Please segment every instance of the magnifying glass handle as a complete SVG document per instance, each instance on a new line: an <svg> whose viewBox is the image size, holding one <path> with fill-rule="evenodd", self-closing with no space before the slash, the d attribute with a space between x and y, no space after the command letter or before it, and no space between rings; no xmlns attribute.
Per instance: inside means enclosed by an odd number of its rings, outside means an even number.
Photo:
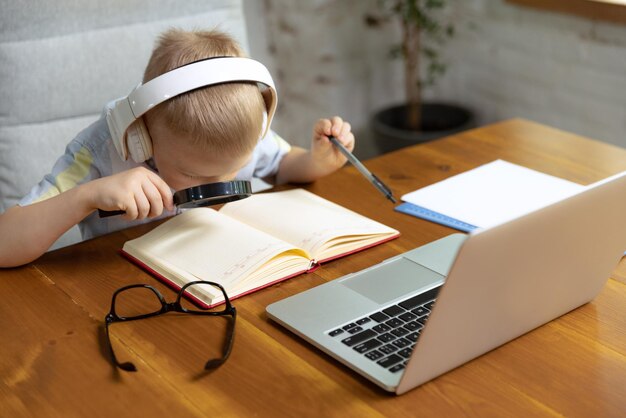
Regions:
<svg viewBox="0 0 626 418"><path fill-rule="evenodd" d="M211 183L191 187L175 192L173 198L175 206L181 209L185 209L209 206L225 203L249 197L252 193L252 189L250 181L244 180L233 180L231 181ZM122 210L109 211L98 209L99 218L103 218L127 213Z"/></svg>
<svg viewBox="0 0 626 418"><path fill-rule="evenodd" d="M119 215L125 214L126 212L122 210L107 211L100 209L98 209L98 213L100 218L102 218Z"/></svg>

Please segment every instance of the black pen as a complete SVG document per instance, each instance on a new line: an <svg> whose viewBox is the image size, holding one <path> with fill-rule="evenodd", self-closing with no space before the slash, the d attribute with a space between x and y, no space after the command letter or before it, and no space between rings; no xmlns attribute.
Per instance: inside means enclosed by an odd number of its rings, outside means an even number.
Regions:
<svg viewBox="0 0 626 418"><path fill-rule="evenodd" d="M393 196L391 190L376 176L367 169L362 163L333 136L329 137L330 142L336 146L339 150L358 171L380 191L388 199L393 203L397 202Z"/></svg>

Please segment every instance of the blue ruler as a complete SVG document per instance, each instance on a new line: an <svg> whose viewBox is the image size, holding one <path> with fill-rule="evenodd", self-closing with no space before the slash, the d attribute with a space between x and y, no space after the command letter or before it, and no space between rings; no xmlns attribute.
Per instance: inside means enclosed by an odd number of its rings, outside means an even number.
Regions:
<svg viewBox="0 0 626 418"><path fill-rule="evenodd" d="M393 208L394 210L420 218L434 222L466 232L468 232L478 227L438 213L414 204L405 202Z"/></svg>

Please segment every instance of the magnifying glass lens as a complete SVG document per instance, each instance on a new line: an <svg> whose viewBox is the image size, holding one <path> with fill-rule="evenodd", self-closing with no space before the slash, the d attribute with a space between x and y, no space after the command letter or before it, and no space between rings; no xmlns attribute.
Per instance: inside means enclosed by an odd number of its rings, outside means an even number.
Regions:
<svg viewBox="0 0 626 418"><path fill-rule="evenodd" d="M244 181L236 180L234 181L211 183L192 187L179 191L174 194L174 204L180 208L191 208L208 206L230 202L248 197L252 194L251 185L250 181Z"/></svg>

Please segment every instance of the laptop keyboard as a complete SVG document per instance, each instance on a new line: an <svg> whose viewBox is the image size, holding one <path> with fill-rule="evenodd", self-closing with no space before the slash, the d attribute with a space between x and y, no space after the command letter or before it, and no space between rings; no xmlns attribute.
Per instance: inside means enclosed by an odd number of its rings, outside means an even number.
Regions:
<svg viewBox="0 0 626 418"><path fill-rule="evenodd" d="M394 373L404 369L429 315L440 287L438 287L358 319L327 332L329 336L340 339L342 343L350 347L370 360Z"/></svg>

